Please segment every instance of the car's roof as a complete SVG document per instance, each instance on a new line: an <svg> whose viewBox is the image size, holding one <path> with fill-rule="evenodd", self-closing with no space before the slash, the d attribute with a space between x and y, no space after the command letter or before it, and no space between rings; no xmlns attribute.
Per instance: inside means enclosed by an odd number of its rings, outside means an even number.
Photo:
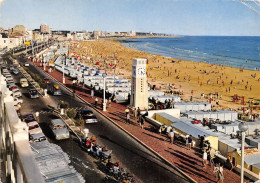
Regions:
<svg viewBox="0 0 260 183"><path fill-rule="evenodd" d="M28 114L24 114L23 117L33 116L33 114L31 113L26 113Z"/></svg>
<svg viewBox="0 0 260 183"><path fill-rule="evenodd" d="M52 119L51 122L54 126L59 126L57 125L61 126L64 126L66 124L61 120L63 119Z"/></svg>
<svg viewBox="0 0 260 183"><path fill-rule="evenodd" d="M27 126L30 126L39 125L36 121L32 121L32 122L27 123Z"/></svg>
<svg viewBox="0 0 260 183"><path fill-rule="evenodd" d="M45 137L46 136L42 133L38 133L30 135L34 138L32 139L36 139L41 137Z"/></svg>

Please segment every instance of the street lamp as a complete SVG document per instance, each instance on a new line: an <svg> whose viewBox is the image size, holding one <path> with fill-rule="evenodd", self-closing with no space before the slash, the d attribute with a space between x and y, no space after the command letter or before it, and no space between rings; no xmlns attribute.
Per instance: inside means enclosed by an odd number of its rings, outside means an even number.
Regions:
<svg viewBox="0 0 260 183"><path fill-rule="evenodd" d="M44 72L46 70L46 66L45 61L46 60L44 55L43 60Z"/></svg>
<svg viewBox="0 0 260 183"><path fill-rule="evenodd" d="M248 125L244 122L241 122L238 127L241 132L242 136L241 143L241 178L240 176L241 180L241 183L244 183L244 154L245 138L245 133L248 129Z"/></svg>
<svg viewBox="0 0 260 183"><path fill-rule="evenodd" d="M64 73L64 69L65 65L64 67L65 62L64 64L65 61L66 63L66 54L64 54L64 58L65 60L63 61L63 81L62 79L64 85L65 83L65 78Z"/></svg>
<svg viewBox="0 0 260 183"><path fill-rule="evenodd" d="M106 111L106 104L105 99L106 101L105 94L105 79L107 75L106 73L103 73L102 76L104 80L102 81L104 82L103 85L103 111Z"/></svg>

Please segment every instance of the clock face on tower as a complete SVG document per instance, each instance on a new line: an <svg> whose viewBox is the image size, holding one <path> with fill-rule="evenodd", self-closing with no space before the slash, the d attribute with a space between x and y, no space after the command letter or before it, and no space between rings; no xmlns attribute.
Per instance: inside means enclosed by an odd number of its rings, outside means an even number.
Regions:
<svg viewBox="0 0 260 183"><path fill-rule="evenodd" d="M146 71L145 68L138 68L137 71L137 75L141 76L145 76L146 75Z"/></svg>

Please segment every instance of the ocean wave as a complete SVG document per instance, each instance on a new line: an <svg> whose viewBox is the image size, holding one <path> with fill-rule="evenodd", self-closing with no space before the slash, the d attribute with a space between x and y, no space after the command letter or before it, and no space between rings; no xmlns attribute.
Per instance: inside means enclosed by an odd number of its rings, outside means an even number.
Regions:
<svg viewBox="0 0 260 183"><path fill-rule="evenodd" d="M185 45L180 41L177 43L183 45L173 45L178 41L164 41L168 39L160 39L153 41L156 39L150 40L146 39L135 42L131 42L131 44L127 43L120 43L123 45L153 54L176 58L179 59L195 61L226 65L230 65L233 67L257 68L260 68L260 60L253 58L250 53L245 53L245 48L237 48L241 45L236 45L236 47L232 46L236 49L227 48L228 45L224 45L223 51L219 50L218 49L214 50L214 44L209 44L210 49L205 46L201 48L197 48L196 44L188 42L186 43L191 45ZM184 47L192 46L192 49L185 49L180 47L186 46ZM250 55L251 57L247 58L240 55L243 54L246 56ZM243 50L244 52L241 54L241 50ZM234 39L233 37L228 39ZM258 54L255 55L259 57ZM199 47L199 42L198 45Z"/></svg>

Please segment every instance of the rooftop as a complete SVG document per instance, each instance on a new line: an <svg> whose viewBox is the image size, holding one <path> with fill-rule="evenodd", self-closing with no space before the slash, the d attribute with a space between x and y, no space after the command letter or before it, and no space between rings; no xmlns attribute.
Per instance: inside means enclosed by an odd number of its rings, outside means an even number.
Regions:
<svg viewBox="0 0 260 183"><path fill-rule="evenodd" d="M66 183L81 183L85 182L83 177L78 173L76 171L72 166L69 166L70 160L68 155L64 152L62 150L60 147L47 141L44 141L40 142L36 142L30 143L32 150L34 153L36 161L39 167L41 172L44 177L46 182L51 183L61 182Z"/></svg>

